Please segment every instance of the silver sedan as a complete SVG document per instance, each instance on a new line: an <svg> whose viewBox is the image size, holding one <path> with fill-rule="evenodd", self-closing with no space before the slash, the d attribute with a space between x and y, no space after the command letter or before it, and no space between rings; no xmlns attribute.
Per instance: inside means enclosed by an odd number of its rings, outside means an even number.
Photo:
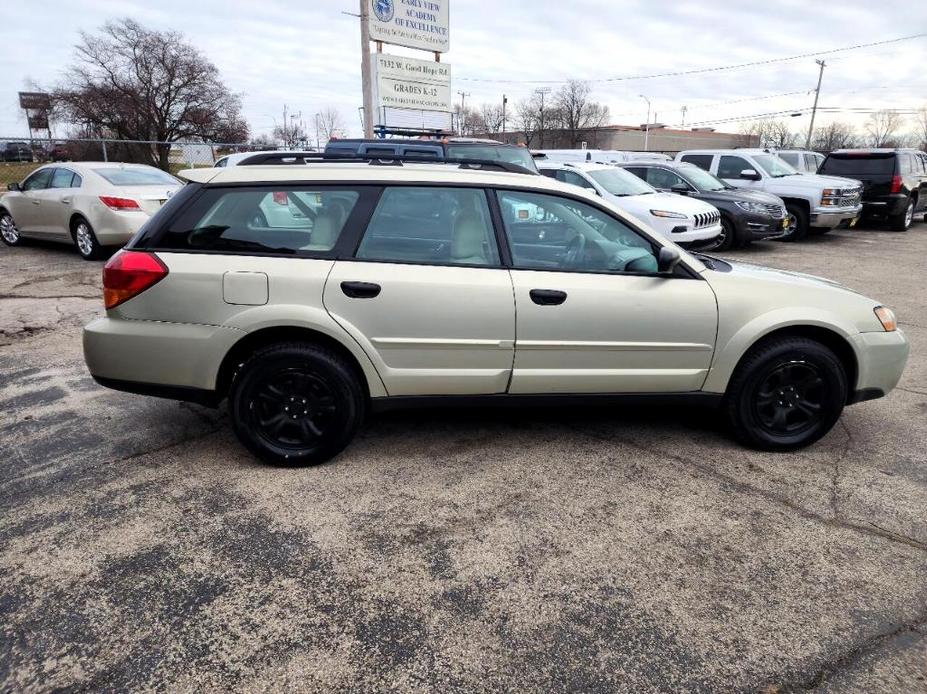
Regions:
<svg viewBox="0 0 927 694"><path fill-rule="evenodd" d="M9 184L9 190L0 197L0 238L6 245L17 246L27 237L74 244L85 259L96 259L104 255L106 247L121 247L140 227L182 184L178 179L154 167L136 164L93 162L69 162L41 166L20 183Z"/></svg>

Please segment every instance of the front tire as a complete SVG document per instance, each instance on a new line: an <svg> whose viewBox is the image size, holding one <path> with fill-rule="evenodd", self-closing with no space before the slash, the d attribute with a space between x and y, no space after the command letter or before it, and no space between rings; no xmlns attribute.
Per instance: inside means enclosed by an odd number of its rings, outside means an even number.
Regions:
<svg viewBox="0 0 927 694"><path fill-rule="evenodd" d="M723 214L721 218L722 233L707 246L705 250L712 251L727 251L735 247L739 247L743 244L738 241L736 237L736 227L733 221Z"/></svg>
<svg viewBox="0 0 927 694"><path fill-rule="evenodd" d="M354 371L342 357L322 347L301 343L282 343L260 349L244 363L233 379L229 401L230 414L234 430L240 442L258 458L273 465L290 466L314 465L327 461L342 451L353 438L363 419L365 399L364 392Z"/></svg>
<svg viewBox="0 0 927 694"><path fill-rule="evenodd" d="M891 230L898 231L907 231L913 222L915 205L915 198L909 198L904 211L889 218L889 226Z"/></svg>
<svg viewBox="0 0 927 694"><path fill-rule="evenodd" d="M806 237L809 231L809 220L807 211L800 205L793 203L786 203L786 209L789 221L786 233L780 239L784 241L797 241Z"/></svg>
<svg viewBox="0 0 927 694"><path fill-rule="evenodd" d="M847 399L848 386L846 373L839 359L828 347L814 340L797 337L785 337L767 341L754 347L740 363L731 379L726 396L726 412L735 437L744 445L761 450L776 451L794 450L812 444L829 432L839 418Z"/></svg>
<svg viewBox="0 0 927 694"><path fill-rule="evenodd" d="M75 244L81 256L86 260L97 260L103 257L104 251L103 247L99 243L91 226L84 218L77 218L73 223L72 233Z"/></svg>
<svg viewBox="0 0 927 694"><path fill-rule="evenodd" d="M13 247L23 245L23 240L13 219L9 212L3 209L0 213L0 239L7 245Z"/></svg>

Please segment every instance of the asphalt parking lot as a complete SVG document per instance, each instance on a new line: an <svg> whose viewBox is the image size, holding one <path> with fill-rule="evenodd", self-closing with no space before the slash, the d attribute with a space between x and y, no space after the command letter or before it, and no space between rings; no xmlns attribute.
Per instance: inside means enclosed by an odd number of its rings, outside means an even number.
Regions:
<svg viewBox="0 0 927 694"><path fill-rule="evenodd" d="M710 412L633 409L394 413L371 419L360 438L332 464L291 471L260 466L234 441L223 411L102 390L85 373L79 328L101 310L98 263L86 263L71 249L56 246L0 247L0 623L0 690L100 689L362 691L927 691L927 224L919 222L906 234L870 229L839 231L796 244L765 243L726 256L831 277L895 308L913 351L900 387L884 399L852 406L828 437L804 452L776 455L744 450L725 437Z"/></svg>

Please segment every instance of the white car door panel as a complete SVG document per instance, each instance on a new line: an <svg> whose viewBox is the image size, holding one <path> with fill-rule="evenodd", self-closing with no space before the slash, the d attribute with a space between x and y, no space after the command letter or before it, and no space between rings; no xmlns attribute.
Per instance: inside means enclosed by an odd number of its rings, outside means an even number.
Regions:
<svg viewBox="0 0 927 694"><path fill-rule="evenodd" d="M695 391L701 388L709 370L715 339L717 316L716 300L707 282L693 279L516 270L512 272L517 307L515 360L510 393L626 393ZM538 305L530 294L539 288L566 293L566 297L560 305Z"/></svg>
<svg viewBox="0 0 927 694"><path fill-rule="evenodd" d="M505 392L512 368L515 334L515 308L509 271L499 268L441 267L373 262L337 261L328 277L323 296L325 309L365 350L375 365L390 395L481 394Z"/></svg>

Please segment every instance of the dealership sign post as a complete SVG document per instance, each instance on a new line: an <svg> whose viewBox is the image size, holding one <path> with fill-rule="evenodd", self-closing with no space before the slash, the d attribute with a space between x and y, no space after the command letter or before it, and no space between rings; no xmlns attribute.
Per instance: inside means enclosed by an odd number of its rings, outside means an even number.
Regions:
<svg viewBox="0 0 927 694"><path fill-rule="evenodd" d="M33 138L33 131L40 130L44 130L47 132L49 141L51 138L51 133L49 123L49 113L51 105L51 99L49 93L35 92L18 92L20 108L24 110L29 130L30 142Z"/></svg>
<svg viewBox="0 0 927 694"><path fill-rule="evenodd" d="M449 0L361 0L361 27L363 55L362 73L365 102L364 114L365 138L372 135L375 120L380 136L392 128L430 132L449 130L452 107L450 75L450 66L440 62L441 53L449 51ZM385 43L434 53L434 61L420 60L382 53ZM377 52L371 56L369 50L369 39L376 42ZM414 127L408 125L413 121L421 125Z"/></svg>

